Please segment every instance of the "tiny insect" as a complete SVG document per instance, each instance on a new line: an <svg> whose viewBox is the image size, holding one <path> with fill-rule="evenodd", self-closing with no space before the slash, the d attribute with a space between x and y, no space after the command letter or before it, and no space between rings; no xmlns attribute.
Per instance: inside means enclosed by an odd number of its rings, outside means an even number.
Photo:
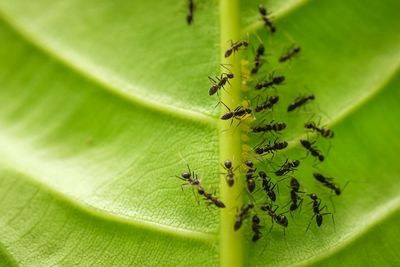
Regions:
<svg viewBox="0 0 400 267"><path fill-rule="evenodd" d="M260 44L257 49L257 50L254 61L254 66L251 71L251 74L256 74L262 66L263 62L262 56L264 55L265 48L263 44Z"/></svg>
<svg viewBox="0 0 400 267"><path fill-rule="evenodd" d="M334 193L339 196L342 192L342 191L337 184L333 183L333 178L329 177L326 177L321 174L317 173L313 173L314 178L318 181L323 185L332 190L333 190Z"/></svg>
<svg viewBox="0 0 400 267"><path fill-rule="evenodd" d="M195 8L196 8L193 0L189 0L188 3L188 12L186 18L187 24L190 25L191 25L193 21Z"/></svg>
<svg viewBox="0 0 400 267"><path fill-rule="evenodd" d="M273 210L271 205L270 204L266 204L266 205L261 206L261 210L266 211L271 218L272 223L274 223L274 222L280 225L285 228L287 228L288 224L288 220L284 213L278 214L276 214L276 210L279 208L277 207ZM273 224L272 224L270 232L272 229Z"/></svg>
<svg viewBox="0 0 400 267"><path fill-rule="evenodd" d="M254 190L256 185L254 180L255 176L256 168L254 168L254 165L252 161L248 160L245 162L246 168L247 166L246 179L247 187L250 193L252 193Z"/></svg>
<svg viewBox="0 0 400 267"><path fill-rule="evenodd" d="M185 181L188 184L193 186L197 186L200 184L200 180L199 180L197 175L193 172L190 169L189 165L187 165L188 170L181 173L181 176L174 176L181 180Z"/></svg>
<svg viewBox="0 0 400 267"><path fill-rule="evenodd" d="M232 111L224 104L225 106L229 111L221 116L220 119L223 120L227 120L231 119L232 120L231 123L232 125L233 119L241 120L247 116L245 115L248 115L252 113L252 111L250 108L242 107L244 106L239 106Z"/></svg>
<svg viewBox="0 0 400 267"><path fill-rule="evenodd" d="M254 242L258 241L261 237L262 236L261 231L262 226L260 226L260 220L258 216L256 215L254 215L252 219L252 228L254 235L253 233L252 241Z"/></svg>
<svg viewBox="0 0 400 267"><path fill-rule="evenodd" d="M282 176L290 172L292 172L300 165L300 161L299 160L295 160L291 161L286 160L284 164L281 166L279 170L275 171L276 176Z"/></svg>
<svg viewBox="0 0 400 267"><path fill-rule="evenodd" d="M291 190L290 193L291 202L290 209L291 212L296 210L296 209L300 207L303 201L303 198L302 198L297 194L301 192L299 191L300 185L296 178L292 177L290 183ZM297 201L300 200L300 202ZM302 193L304 193L303 191Z"/></svg>
<svg viewBox="0 0 400 267"><path fill-rule="evenodd" d="M234 184L234 171L232 166L232 162L229 160L225 160L224 163L223 168L227 171L226 176L226 181L227 183L231 188Z"/></svg>
<svg viewBox="0 0 400 267"><path fill-rule="evenodd" d="M263 147L259 146L254 149L255 153L259 155L273 154L277 152L278 150L282 150L286 148L288 145L289 144L285 141L279 141L275 140L274 143L270 144L270 143Z"/></svg>
<svg viewBox="0 0 400 267"><path fill-rule="evenodd" d="M264 171L260 171L259 174L259 176L262 180L262 186L267 195L270 199L271 201L275 202L276 200L276 194L274 190L276 184L274 184Z"/></svg>
<svg viewBox="0 0 400 267"><path fill-rule="evenodd" d="M287 111L290 112L304 105L308 102L315 99L315 97L312 93L311 95L300 97L298 97L288 106Z"/></svg>
<svg viewBox="0 0 400 267"><path fill-rule="evenodd" d="M250 210L254 208L254 204L253 203L249 203L249 204L243 206L240 211L237 215L235 220L234 229L235 231L239 230L243 222L247 217L249 213Z"/></svg>
<svg viewBox="0 0 400 267"><path fill-rule="evenodd" d="M308 122L303 126L307 129L314 131L320 134L322 137L327 138L333 138L334 136L334 132L330 129L323 127L319 127L315 122L311 121Z"/></svg>
<svg viewBox="0 0 400 267"><path fill-rule="evenodd" d="M318 227L319 227L322 225L323 221L323 216L331 214L330 215L332 216L332 220L335 225L333 214L331 213L322 213L320 212L326 208L326 205L324 205L321 209L320 207L321 201L316 194L313 193L309 195L312 200L312 204L314 216L313 214L312 218L311 218L306 231L307 232L309 228L314 217L316 218L316 222Z"/></svg>
<svg viewBox="0 0 400 267"><path fill-rule="evenodd" d="M268 80L266 81L260 82L255 85L255 89L258 90L270 88L275 88L274 86L282 84L285 80L285 77L281 75L279 76L274 76L274 74L270 74Z"/></svg>
<svg viewBox="0 0 400 267"><path fill-rule="evenodd" d="M281 62L282 63L287 61L291 59L301 51L301 50L300 46L293 46L293 47L288 50L290 51L288 51L279 58L279 62Z"/></svg>
<svg viewBox="0 0 400 267"><path fill-rule="evenodd" d="M254 126L256 127L252 127L252 132L256 133L260 133L273 132L277 133L284 130L286 127L286 123L282 122L275 122L275 124L272 120L269 124Z"/></svg>
<svg viewBox="0 0 400 267"><path fill-rule="evenodd" d="M241 47L245 48L247 47L249 43L246 41L236 41L238 42L233 42L231 43L231 47L227 50L226 50L225 54L225 58L229 57L231 54L237 52Z"/></svg>
<svg viewBox="0 0 400 267"><path fill-rule="evenodd" d="M259 8L259 12L261 15L262 19L267 27L270 29L271 33L272 33L276 32L276 28L273 24L271 20L268 15L267 11L264 5L260 4L258 8Z"/></svg>
<svg viewBox="0 0 400 267"><path fill-rule="evenodd" d="M259 112L270 111L273 109L274 105L278 103L279 101L279 96L270 96L261 104L256 106L255 108L255 112Z"/></svg>
<svg viewBox="0 0 400 267"><path fill-rule="evenodd" d="M234 74L232 73L223 73L219 76L221 77L215 77L216 80L210 77L208 77L213 83L209 90L209 94L210 96L215 94L216 92L217 94L220 89L224 89L224 87L226 84L230 84L229 80L234 78Z"/></svg>
<svg viewBox="0 0 400 267"><path fill-rule="evenodd" d="M307 140L301 139L300 142L305 149L308 150L309 154L310 152L312 156L316 158L321 162L324 161L325 158L318 149L314 146L312 145L316 142L310 142Z"/></svg>

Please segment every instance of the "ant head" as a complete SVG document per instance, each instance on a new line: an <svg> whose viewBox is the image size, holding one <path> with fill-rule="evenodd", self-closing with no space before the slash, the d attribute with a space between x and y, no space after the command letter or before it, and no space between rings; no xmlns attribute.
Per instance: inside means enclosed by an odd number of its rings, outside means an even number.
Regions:
<svg viewBox="0 0 400 267"><path fill-rule="evenodd" d="M248 205L248 208L252 209L253 207L254 209L254 203L250 202Z"/></svg>
<svg viewBox="0 0 400 267"><path fill-rule="evenodd" d="M254 215L252 219L252 222L258 224L260 223L260 220L258 216L256 215Z"/></svg>
<svg viewBox="0 0 400 267"><path fill-rule="evenodd" d="M260 13L262 16L266 16L267 14L267 12L264 5L263 4L259 4L258 8Z"/></svg>
<svg viewBox="0 0 400 267"><path fill-rule="evenodd" d="M312 95L309 95L309 99L314 100L315 99L315 95L314 94L310 94Z"/></svg>
<svg viewBox="0 0 400 267"><path fill-rule="evenodd" d="M312 200L317 200L318 198L318 196L314 193L313 193L309 195Z"/></svg>
<svg viewBox="0 0 400 267"><path fill-rule="evenodd" d="M301 47L300 46L296 46L293 50L297 53L301 51Z"/></svg>
<svg viewBox="0 0 400 267"><path fill-rule="evenodd" d="M324 162L325 157L323 155L319 155L318 158L318 160L322 162L323 160Z"/></svg>
<svg viewBox="0 0 400 267"><path fill-rule="evenodd" d="M298 167L300 165L300 161L298 160L293 160L292 163L294 167Z"/></svg>
<svg viewBox="0 0 400 267"><path fill-rule="evenodd" d="M264 151L262 147L256 147L258 148L254 148L256 149L254 150L256 154L260 154L259 155L263 154Z"/></svg>
<svg viewBox="0 0 400 267"><path fill-rule="evenodd" d="M304 124L304 126L305 128L310 129L314 127L315 125L315 123L311 121Z"/></svg>
<svg viewBox="0 0 400 267"><path fill-rule="evenodd" d="M272 210L272 206L269 204L266 204L262 205L260 209L264 211L268 211Z"/></svg>
<svg viewBox="0 0 400 267"><path fill-rule="evenodd" d="M281 122L277 124L279 129L280 130L284 130L286 127L287 126L286 123L282 122Z"/></svg>
<svg viewBox="0 0 400 267"><path fill-rule="evenodd" d="M182 178L187 179L191 178L191 173L189 172L185 172L187 171L181 173Z"/></svg>
<svg viewBox="0 0 400 267"><path fill-rule="evenodd" d="M281 214L277 216L277 222L282 226L286 228L288 225L288 221L286 216L282 214Z"/></svg>
<svg viewBox="0 0 400 267"><path fill-rule="evenodd" d="M259 175L262 179L266 179L267 178L267 174L263 171L261 171L260 170Z"/></svg>
<svg viewBox="0 0 400 267"><path fill-rule="evenodd" d="M277 147L279 147L281 149L286 148L288 145L289 144L285 141L280 141L277 143Z"/></svg>
<svg viewBox="0 0 400 267"><path fill-rule="evenodd" d="M246 47L250 44L246 41L242 41L243 46Z"/></svg>
<svg viewBox="0 0 400 267"><path fill-rule="evenodd" d="M276 84L278 84L282 83L285 79L285 77L283 76L277 76L273 78L273 82Z"/></svg>
<svg viewBox="0 0 400 267"><path fill-rule="evenodd" d="M225 160L224 165L224 166L229 169L232 168L232 162L230 160Z"/></svg>
<svg viewBox="0 0 400 267"><path fill-rule="evenodd" d="M334 191L337 196L339 196L341 193L341 189L337 187L337 189L336 187Z"/></svg>
<svg viewBox="0 0 400 267"><path fill-rule="evenodd" d="M247 160L245 163L246 166L250 168L252 168L254 165L252 161L251 160Z"/></svg>
<svg viewBox="0 0 400 267"><path fill-rule="evenodd" d="M311 143L307 140L301 139L300 142L305 148L311 147Z"/></svg>
<svg viewBox="0 0 400 267"><path fill-rule="evenodd" d="M249 108L246 108L245 110L247 114L251 114L252 112L253 111Z"/></svg>
<svg viewBox="0 0 400 267"><path fill-rule="evenodd" d="M202 187L198 187L197 190L200 195L204 195L205 192L203 188Z"/></svg>
<svg viewBox="0 0 400 267"><path fill-rule="evenodd" d="M230 79L234 78L234 74L232 73L227 73L226 76Z"/></svg>
<svg viewBox="0 0 400 267"><path fill-rule="evenodd" d="M313 173L313 175L316 179L320 181L324 181L325 179L325 177L321 174L317 173Z"/></svg>
<svg viewBox="0 0 400 267"><path fill-rule="evenodd" d="M263 55L265 51L265 48L263 44L260 44L257 49L257 54L259 55Z"/></svg>

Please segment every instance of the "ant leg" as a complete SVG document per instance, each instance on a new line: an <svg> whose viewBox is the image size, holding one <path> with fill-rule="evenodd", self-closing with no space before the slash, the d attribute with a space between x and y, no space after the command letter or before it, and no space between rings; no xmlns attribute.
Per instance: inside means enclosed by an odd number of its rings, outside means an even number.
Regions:
<svg viewBox="0 0 400 267"><path fill-rule="evenodd" d="M314 214L310 220L310 221L306 230L307 233L308 231L313 219L316 215Z"/></svg>
<svg viewBox="0 0 400 267"><path fill-rule="evenodd" d="M272 224L268 233L270 233L272 230L274 225L272 216L271 218Z"/></svg>
<svg viewBox="0 0 400 267"><path fill-rule="evenodd" d="M212 77L208 76L208 79L215 84L219 83L212 78Z"/></svg>

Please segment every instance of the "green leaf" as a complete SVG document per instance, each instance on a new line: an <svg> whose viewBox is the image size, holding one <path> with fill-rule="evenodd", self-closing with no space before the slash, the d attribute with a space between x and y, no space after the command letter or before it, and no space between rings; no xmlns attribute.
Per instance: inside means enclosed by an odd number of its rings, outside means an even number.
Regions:
<svg viewBox="0 0 400 267"><path fill-rule="evenodd" d="M398 0L374 1L270 1L266 5L271 11L278 30L272 38L259 19L256 1L197 1L193 26L186 25L186 1L98 1L0 0L0 266L33 266L70 265L89 266L159 265L174 266L279 266L297 265L334 266L391 266L400 264L397 248L399 244L400 168L396 158L399 150L400 44L398 12L400 5ZM309 157L303 160L297 174L307 192L316 192L328 206L328 212L334 211L329 197L335 205L335 226L327 215L320 229L312 222L309 232L304 232L313 214L306 195L301 212L290 218L285 237L277 225L269 234L270 220L263 214L263 237L256 243L251 242L251 225L247 221L236 234L232 227L237 208L247 201L243 181L238 181L232 190L218 174L222 160L232 159L235 165L247 157L245 143L253 147L257 142L252 135L246 136L242 126L227 132L230 122L221 122L218 118L225 108L215 109L217 98L208 96L209 76L217 75L229 40L249 39L255 49L260 39L266 43L268 65L262 70L265 75L274 70L287 76L286 85L277 89L281 103L274 112L274 119L284 120L291 127L280 137L291 142L288 151L273 160L279 163L286 156L303 158L305 153L298 145L299 138L305 137L302 125L311 115L305 111L286 115L285 108L298 94L312 92L317 97L314 105L309 105L312 112L322 115L336 133L325 163L317 166L341 185L350 182L340 197L334 197L314 182L312 175L314 160ZM227 206L223 211L197 203L193 192L174 177L186 168L186 161L200 176L207 189L215 188ZM222 100L233 107L249 96L240 92L241 80L246 81L246 60L252 61L251 48L228 59L236 77L226 92L221 92ZM277 58L293 41L302 47L301 55L284 65L277 64ZM281 207L288 202L287 181L282 181L280 188ZM330 144L320 143L324 153ZM261 193L257 193L256 202L262 202Z"/></svg>

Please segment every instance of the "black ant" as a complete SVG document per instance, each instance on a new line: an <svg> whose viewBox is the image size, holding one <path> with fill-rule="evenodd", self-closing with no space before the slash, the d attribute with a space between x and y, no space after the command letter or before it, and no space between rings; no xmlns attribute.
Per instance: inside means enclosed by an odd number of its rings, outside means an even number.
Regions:
<svg viewBox="0 0 400 267"><path fill-rule="evenodd" d="M256 168L254 168L254 165L252 161L249 160L245 162L245 164L248 169L246 173L246 177L247 187L250 193L251 193L254 191L256 184L255 185L254 175L256 171Z"/></svg>
<svg viewBox="0 0 400 267"><path fill-rule="evenodd" d="M287 109L287 112L290 112L306 104L308 101L316 99L314 98L316 97L312 94L307 96L302 97L298 97L290 104L289 105Z"/></svg>
<svg viewBox="0 0 400 267"><path fill-rule="evenodd" d="M225 107L230 111L222 115L220 119L223 120L227 120L232 119L231 124L232 124L234 118L238 120L240 120L244 118L247 115L252 113L252 111L250 108L242 107L244 106L239 106L233 111L230 110L228 106L227 106L222 102L220 103L223 103Z"/></svg>
<svg viewBox="0 0 400 267"><path fill-rule="evenodd" d="M278 103L279 100L279 96L271 96L267 98L261 105L257 105L255 109L255 112L260 112L272 110L273 106Z"/></svg>
<svg viewBox="0 0 400 267"><path fill-rule="evenodd" d="M234 185L234 171L232 167L232 162L230 160L225 160L223 166L226 171L227 171L226 176L226 180L228 185L231 187Z"/></svg>
<svg viewBox="0 0 400 267"><path fill-rule="evenodd" d="M250 204L244 205L241 209L241 210L237 215L235 220L234 229L235 231L239 230L244 220L248 215L249 211L254 208L254 204L252 203L248 203Z"/></svg>
<svg viewBox="0 0 400 267"><path fill-rule="evenodd" d="M260 171L259 174L259 176L262 180L262 186L268 197L274 202L276 201L276 195L274 191L274 189L277 184L274 184L264 171Z"/></svg>
<svg viewBox="0 0 400 267"><path fill-rule="evenodd" d="M317 158L320 162L324 161L325 158L318 149L314 146L312 145L316 142L310 142L307 140L301 139L300 142L304 148L308 150L309 153L311 153L311 155Z"/></svg>
<svg viewBox="0 0 400 267"><path fill-rule="evenodd" d="M254 61L254 66L251 71L251 74L256 74L261 67L263 62L262 59L263 54L264 56L265 49L263 44L260 44L257 49L256 55Z"/></svg>
<svg viewBox="0 0 400 267"><path fill-rule="evenodd" d="M288 143L285 141L279 141L275 140L273 144L269 144L263 147L259 146L256 148L255 149L255 153L261 155L269 154L270 153L274 154L276 151L281 150L282 150L288 146Z"/></svg>
<svg viewBox="0 0 400 267"><path fill-rule="evenodd" d="M279 85L283 83L285 81L285 77L281 75L279 76L274 76L274 74L270 74L269 76L269 80L257 83L255 86L255 89L258 90L269 88L274 88L275 85Z"/></svg>
<svg viewBox="0 0 400 267"><path fill-rule="evenodd" d="M272 230L273 224L275 222L282 226L282 227L287 228L288 224L288 220L286 216L282 214L284 214L285 213L277 214L276 213L276 209L277 211L278 207L273 210L271 205L267 204L262 206L261 205L261 210L266 211L267 211L269 216L271 217L272 225L270 231Z"/></svg>
<svg viewBox="0 0 400 267"><path fill-rule="evenodd" d="M192 24L193 20L194 13L195 9L196 8L193 0L189 0L188 3L189 1L188 8L188 13L186 17L187 24L190 25Z"/></svg>
<svg viewBox="0 0 400 267"><path fill-rule="evenodd" d="M279 58L279 62L283 63L284 62L288 61L289 60L299 53L301 50L300 46L293 46L291 49Z"/></svg>
<svg viewBox="0 0 400 267"><path fill-rule="evenodd" d="M342 190L336 184L332 182L333 178L323 176L322 174L317 173L313 173L314 178L321 183L321 184L334 191L334 192L338 197L342 192Z"/></svg>
<svg viewBox="0 0 400 267"><path fill-rule="evenodd" d="M285 129L286 127L286 123L282 122L279 122L273 123L273 121L272 121L268 124L256 126L252 128L252 132L257 133L261 133L272 132L272 131L276 133L281 131Z"/></svg>
<svg viewBox="0 0 400 267"><path fill-rule="evenodd" d="M253 233L252 241L255 242L260 239L262 235L260 229L263 227L261 226L260 225L260 220L258 216L256 215L255 214L252 218L252 228L254 235Z"/></svg>
<svg viewBox="0 0 400 267"><path fill-rule="evenodd" d="M227 50L226 50L225 54L225 58L229 57L231 54L237 51L242 47L247 47L249 43L246 41L239 41L235 42L231 42L231 47Z"/></svg>
<svg viewBox="0 0 400 267"><path fill-rule="evenodd" d="M234 78L234 74L232 73L223 73L219 76L221 77L215 77L217 81L210 77L208 77L214 84L210 87L209 92L209 94L210 96L215 94L216 93L228 83L229 84L230 84L229 79L233 79Z"/></svg>
<svg viewBox="0 0 400 267"><path fill-rule="evenodd" d="M313 131L315 131L321 135L322 137L327 138L333 138L334 136L334 132L330 129L323 127L319 127L315 122L311 121L305 123L304 127Z"/></svg>
<svg viewBox="0 0 400 267"><path fill-rule="evenodd" d="M263 6L265 5L260 4L259 7L259 13L261 14L262 18L262 19L267 27L270 29L271 33L272 33L276 32L276 28L273 24L269 17L265 7Z"/></svg>
<svg viewBox="0 0 400 267"><path fill-rule="evenodd" d="M299 160L295 160L291 161L286 160L284 164L281 166L279 170L275 171L275 175L278 176L282 176L288 173L288 172L292 172L300 165L300 161Z"/></svg>
<svg viewBox="0 0 400 267"><path fill-rule="evenodd" d="M313 218L316 217L316 222L318 227L320 227L322 224L323 220L323 216L326 215L331 214L333 222L334 224L334 218L332 213L321 213L322 210L326 208L326 205L324 205L321 209L320 207L321 201L315 193L313 193L309 195L312 200L312 204L313 210L314 215L312 217L306 231L307 232L311 224Z"/></svg>
<svg viewBox="0 0 400 267"><path fill-rule="evenodd" d="M290 187L291 189L290 193L291 201L290 210L291 212L296 210L296 209L300 207L303 201L303 198L299 197L298 193L305 193L299 191L300 185L297 179L293 177L292 177L290 183ZM298 200L300 199L300 201L298 204Z"/></svg>

